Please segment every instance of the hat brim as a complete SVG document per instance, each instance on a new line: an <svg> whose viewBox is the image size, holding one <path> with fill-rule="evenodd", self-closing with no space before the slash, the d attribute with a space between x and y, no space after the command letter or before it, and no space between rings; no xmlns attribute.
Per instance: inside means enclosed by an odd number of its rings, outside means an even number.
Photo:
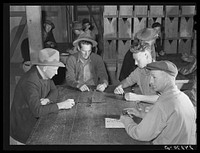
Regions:
<svg viewBox="0 0 200 153"><path fill-rule="evenodd" d="M62 62L56 63L51 63L53 64L49 63L42 63L36 62L32 62L32 65L36 65L45 66L54 66L61 67L65 67L65 66Z"/></svg>
<svg viewBox="0 0 200 153"><path fill-rule="evenodd" d="M91 42L93 45L93 47L97 45L97 42L93 40L86 38L81 38L76 40L73 42L74 47L75 45L76 47L81 40L82 42L82 40Z"/></svg>

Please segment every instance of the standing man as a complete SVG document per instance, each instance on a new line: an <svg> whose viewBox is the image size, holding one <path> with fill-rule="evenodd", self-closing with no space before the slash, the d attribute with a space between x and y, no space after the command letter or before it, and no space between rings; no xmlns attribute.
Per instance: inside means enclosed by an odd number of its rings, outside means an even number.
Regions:
<svg viewBox="0 0 200 153"><path fill-rule="evenodd" d="M128 113L143 118L141 122L138 124L133 121L133 119L127 116L123 115L120 118L121 122L125 125L125 129L130 136L134 139L142 141L151 141L155 144L160 145L168 144L175 145L196 145L196 115L194 107L188 96L179 90L175 84L175 80L178 73L177 67L172 62L166 61L157 61L159 62L154 62L147 65L147 69L149 69L151 77L150 81L150 85L151 85L153 89L161 94L159 98L153 107L149 112L145 114L140 112L133 108L126 109Z"/></svg>
<svg viewBox="0 0 200 153"><path fill-rule="evenodd" d="M101 56L98 55L92 52L92 47L96 46L97 42L93 39L89 33L83 33L79 35L78 39L73 42L73 45L77 47L78 52L73 54L67 59L66 64L66 70L67 68L66 77L66 81L68 85L79 89L82 91L89 91L88 85L96 85L98 90L103 92L108 85L108 77L104 63L101 57Z"/></svg>
<svg viewBox="0 0 200 153"><path fill-rule="evenodd" d="M10 136L18 142L16 143L26 143L27 140L33 128L37 121L40 117L49 113L56 112L61 109L70 109L74 104L74 100L70 99L62 102L56 103L57 98L58 94L58 91L54 83L51 79L57 73L58 67L64 67L64 64L59 61L59 53L57 50L50 48L46 48L39 51L39 62L35 63L35 62L32 63L33 65L29 71L23 75L16 86L10 114Z"/></svg>

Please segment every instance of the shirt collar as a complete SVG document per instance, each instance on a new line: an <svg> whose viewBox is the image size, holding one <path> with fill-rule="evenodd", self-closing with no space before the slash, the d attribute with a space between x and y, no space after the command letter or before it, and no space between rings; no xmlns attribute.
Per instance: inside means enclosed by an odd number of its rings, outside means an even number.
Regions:
<svg viewBox="0 0 200 153"><path fill-rule="evenodd" d="M78 55L78 60L77 61L82 63L83 64L84 63L82 59L81 61L80 53L80 51ZM90 57L92 53L91 53L87 61L85 62L87 63L91 62L91 58Z"/></svg>
<svg viewBox="0 0 200 153"><path fill-rule="evenodd" d="M36 65L36 69L37 67L39 74L43 77L41 78L46 80L48 78L46 77L45 76L41 69L37 66Z"/></svg>

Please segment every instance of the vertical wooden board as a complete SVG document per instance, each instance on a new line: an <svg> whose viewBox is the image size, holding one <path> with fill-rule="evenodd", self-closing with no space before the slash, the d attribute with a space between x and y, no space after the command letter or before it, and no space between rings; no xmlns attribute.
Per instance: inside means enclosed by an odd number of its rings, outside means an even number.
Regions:
<svg viewBox="0 0 200 153"><path fill-rule="evenodd" d="M130 18L133 14L133 6L129 5L120 5L119 12L119 17L128 16L130 16Z"/></svg>
<svg viewBox="0 0 200 153"><path fill-rule="evenodd" d="M41 6L26 6L27 23L28 29L29 44L30 52L30 57L32 62L37 62L38 60L38 53L43 47L42 38L41 17Z"/></svg>
<svg viewBox="0 0 200 153"><path fill-rule="evenodd" d="M164 50L166 53L167 54L176 54L177 52L177 40L173 40L165 39L164 42Z"/></svg>
<svg viewBox="0 0 200 153"><path fill-rule="evenodd" d="M104 10L103 15L106 16L112 15L117 16L117 5L104 5Z"/></svg>
<svg viewBox="0 0 200 153"><path fill-rule="evenodd" d="M159 17L163 16L163 6L161 5L150 5L150 9L149 14L150 17Z"/></svg>
<svg viewBox="0 0 200 153"><path fill-rule="evenodd" d="M132 38L134 39L136 33L140 30L144 28L146 28L146 22L147 18L145 17L134 17L134 24Z"/></svg>
<svg viewBox="0 0 200 153"><path fill-rule="evenodd" d="M131 44L131 40L118 40L118 59L119 59L123 60L126 53L130 48Z"/></svg>
<svg viewBox="0 0 200 153"><path fill-rule="evenodd" d="M189 5L187 6L181 6L181 15L195 15L195 5Z"/></svg>
<svg viewBox="0 0 200 153"><path fill-rule="evenodd" d="M191 46L192 48L191 43L191 39L180 39L179 42L178 49L178 53L186 53L190 54L192 49Z"/></svg>
<svg viewBox="0 0 200 153"><path fill-rule="evenodd" d="M118 19L114 18L110 17L112 18L104 18L104 38L116 38L117 36L117 20Z"/></svg>
<svg viewBox="0 0 200 153"><path fill-rule="evenodd" d="M161 17L149 17L148 20L148 27L151 28L153 23L158 22L161 24L162 24Z"/></svg>
<svg viewBox="0 0 200 153"><path fill-rule="evenodd" d="M119 32L118 30L119 34L119 38L131 38L131 32L132 18L119 18L118 20L119 24L118 23L119 28Z"/></svg>
<svg viewBox="0 0 200 153"><path fill-rule="evenodd" d="M181 17L180 26L180 37L192 37L193 27L193 17Z"/></svg>
<svg viewBox="0 0 200 153"><path fill-rule="evenodd" d="M142 16L146 16L147 18L148 14L148 6L146 5L135 5L134 14L135 17Z"/></svg>
<svg viewBox="0 0 200 153"><path fill-rule="evenodd" d="M165 38L177 38L178 36L178 17L166 17L165 20Z"/></svg>
<svg viewBox="0 0 200 153"><path fill-rule="evenodd" d="M103 59L106 59L104 60L109 59L116 59L117 55L116 50L116 40L104 40L104 48Z"/></svg>
<svg viewBox="0 0 200 153"><path fill-rule="evenodd" d="M179 16L179 6L177 5L167 5L166 8L166 16Z"/></svg>

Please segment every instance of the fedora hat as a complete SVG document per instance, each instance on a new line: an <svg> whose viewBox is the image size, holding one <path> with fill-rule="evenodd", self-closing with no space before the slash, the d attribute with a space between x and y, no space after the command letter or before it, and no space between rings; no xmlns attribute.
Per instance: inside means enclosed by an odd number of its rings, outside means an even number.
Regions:
<svg viewBox="0 0 200 153"><path fill-rule="evenodd" d="M151 28L146 28L139 30L136 34L136 38L137 38L144 41L149 41L153 39L157 38L158 33L157 32L155 29Z"/></svg>
<svg viewBox="0 0 200 153"><path fill-rule="evenodd" d="M65 65L61 62L58 60L60 59L59 55L59 51L56 50L52 48L45 48L39 51L38 59L38 62L32 62L33 65L48 66L52 66L65 67Z"/></svg>
<svg viewBox="0 0 200 153"><path fill-rule="evenodd" d="M93 47L97 45L97 43L91 35L91 34L87 32L84 32L79 35L79 36L73 43L74 46L77 46L79 42L85 40L83 41L88 41L92 43Z"/></svg>

